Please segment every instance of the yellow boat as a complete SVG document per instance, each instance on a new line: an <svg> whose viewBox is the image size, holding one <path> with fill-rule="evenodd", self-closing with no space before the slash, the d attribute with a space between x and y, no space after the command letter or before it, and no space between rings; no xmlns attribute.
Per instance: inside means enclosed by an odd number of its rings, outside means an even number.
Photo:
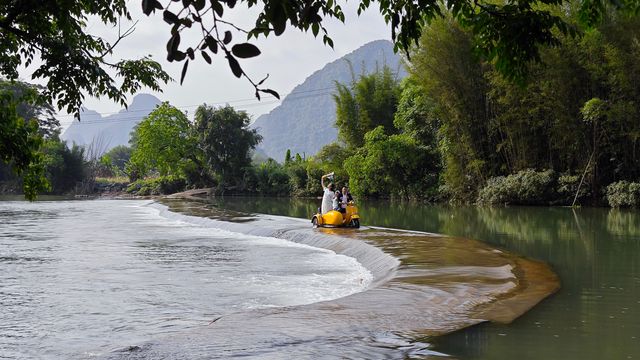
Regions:
<svg viewBox="0 0 640 360"><path fill-rule="evenodd" d="M360 228L360 218L358 214L358 209L352 201L347 204L346 211L344 214L336 210L332 210L322 215L319 208L318 213L313 216L311 220L314 228L321 227L347 227Z"/></svg>

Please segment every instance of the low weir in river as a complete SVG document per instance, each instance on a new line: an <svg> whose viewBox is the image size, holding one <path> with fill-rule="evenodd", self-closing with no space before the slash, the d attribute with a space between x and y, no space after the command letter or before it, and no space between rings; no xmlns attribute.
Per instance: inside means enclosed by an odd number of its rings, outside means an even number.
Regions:
<svg viewBox="0 0 640 360"><path fill-rule="evenodd" d="M163 200L161 204L151 204L165 217L206 227L253 235L278 238L329 250L354 258L373 274L373 280L364 291L334 300L298 306L258 309L226 314L212 320L209 325L177 335L127 347L109 354L107 358L147 359L160 357L198 359L238 357L275 358L291 357L298 358L338 357L355 358L425 358L441 355L429 349L428 339L486 321L509 323L559 288L559 279L546 264L497 249L478 241L419 232L371 227L357 229L313 229L308 220L285 217L235 212L214 207L203 201Z"/></svg>

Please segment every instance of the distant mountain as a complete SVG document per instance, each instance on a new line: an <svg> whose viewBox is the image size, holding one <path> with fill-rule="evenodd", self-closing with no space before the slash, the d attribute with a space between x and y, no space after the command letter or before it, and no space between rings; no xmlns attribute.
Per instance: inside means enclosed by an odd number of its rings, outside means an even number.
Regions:
<svg viewBox="0 0 640 360"><path fill-rule="evenodd" d="M92 110L85 110L80 113L80 121L74 121L61 136L61 139L67 141L68 144L89 145L93 142L100 143L101 150L107 151L112 148L119 145L128 145L130 134L135 125L136 125L162 102L154 96L147 94L137 94L133 99L128 109L124 109L117 113L104 117Z"/></svg>
<svg viewBox="0 0 640 360"><path fill-rule="evenodd" d="M350 83L355 75L356 77L363 73L370 73L385 65L398 72L400 78L406 76L406 72L402 66L400 57L393 52L393 45L390 41L380 40L368 43L349 54L324 66L321 70L316 71L284 98L281 104L270 112L257 118L251 127L257 129L264 138L259 147L266 155L280 161L284 159L287 149L291 149L292 154L298 153L310 156L318 152L323 146L337 140L337 129L334 127L336 108L332 95L335 89L335 81L343 83Z"/></svg>

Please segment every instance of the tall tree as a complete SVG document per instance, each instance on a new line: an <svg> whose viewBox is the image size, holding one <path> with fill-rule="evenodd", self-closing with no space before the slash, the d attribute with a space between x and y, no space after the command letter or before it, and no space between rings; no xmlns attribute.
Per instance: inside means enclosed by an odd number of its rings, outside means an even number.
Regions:
<svg viewBox="0 0 640 360"><path fill-rule="evenodd" d="M232 186L242 179L245 168L251 165L250 152L262 139L255 129L247 129L251 119L246 112L236 110L230 106L215 108L207 105L203 105L198 107L195 113L195 119L194 130L199 148L203 151L205 162L218 177L220 188L223 192L225 187Z"/></svg>
<svg viewBox="0 0 640 360"><path fill-rule="evenodd" d="M131 163L140 171L142 176L151 170L157 171L161 176L172 175L183 175L183 169L192 156L195 149L193 141L190 137L190 123L185 114L165 101L138 124L135 129L135 142L132 146Z"/></svg>
<svg viewBox="0 0 640 360"><path fill-rule="evenodd" d="M397 132L393 122L401 90L397 76L387 65L368 75L362 74L359 78L348 85L336 83L336 92L333 96L336 103L336 124L339 138L349 147L361 147L364 143L364 135L369 131L379 126L383 127L386 133L392 133Z"/></svg>
<svg viewBox="0 0 640 360"><path fill-rule="evenodd" d="M18 107L22 105L37 102L38 94L31 88L16 94L13 88L0 87L0 161L10 165L14 174L23 177L23 192L28 200L34 200L38 193L49 189L50 187L45 175L43 156L40 151L43 141L42 135L39 131L37 119L26 119L19 114Z"/></svg>
<svg viewBox="0 0 640 360"><path fill-rule="evenodd" d="M53 105L45 100L40 94L43 90L41 86L34 85L20 81L0 81L0 88L12 94L17 105L16 109L19 117L28 120L33 119L37 121L38 125L38 131L43 137L48 138L52 137L55 133L59 131L60 125L59 120L55 117L55 113Z"/></svg>
<svg viewBox="0 0 640 360"><path fill-rule="evenodd" d="M528 65L528 83L524 86L506 80L491 63L479 62L473 51L473 35L450 20L434 21L424 34L421 47L412 54L411 75L433 106L424 108L430 116L441 121L438 133L441 151L445 160L444 181L454 197L461 200L474 201L477 190L492 177L526 172L530 169L551 169L569 179L588 170L588 184L595 201L600 197L603 186L618 180L638 180L640 164L636 150L640 136L637 108L640 98L636 84L640 81L640 67L635 59L640 53L634 39L640 35L640 16L629 16L611 10L598 28L584 29L584 37L560 36L561 44L540 49L542 55L541 62ZM567 22L578 26L579 13L570 11L565 14Z"/></svg>
<svg viewBox="0 0 640 360"><path fill-rule="evenodd" d="M444 177L453 194L466 195L491 173L490 168L494 163L495 150L491 146L489 134L490 119L492 112L491 105L487 96L488 85L485 76L487 69L474 55L474 44L472 34L456 24L452 17L432 22L425 32L420 44L412 56L410 72L425 93L436 105L433 109L438 111L435 115L441 122L440 131L441 136L440 147L445 165ZM472 198L463 198L464 202Z"/></svg>
<svg viewBox="0 0 640 360"><path fill-rule="evenodd" d="M349 176L349 182L354 193L359 195L381 197L387 198L397 196L405 198L428 196L437 183L439 160L435 148L424 147L410 134L385 135L384 127L380 126L366 134L364 146L358 149L356 153L345 161L344 167Z"/></svg>
<svg viewBox="0 0 640 360"><path fill-rule="evenodd" d="M46 80L44 100L77 115L84 96L106 97L125 105L126 96L145 86L157 91L170 79L158 63L149 58L111 60L117 43L132 33L134 27L118 32L117 40L110 42L89 33L87 19L93 18L119 29L119 18L131 19L125 0L104 0L52 1L25 0L21 1L1 1L0 9L0 76L13 80L18 79L18 67L33 64L38 57L42 62L32 76ZM274 0L252 0L197 0L167 1L165 6L158 0L141 0L142 9L147 16L159 9L171 29L167 44L167 61L184 61L181 83L187 72L189 62L198 56L210 64L214 55L225 56L232 73L237 77L245 77L255 87L255 95L259 98L261 93L279 97L276 91L261 87L267 77L258 82L245 74L238 60L258 56L261 50L245 40L234 41L234 33L248 38L282 34L288 26L303 31L311 30L314 36L322 35L323 43L333 46L333 41L323 25L325 18L346 19L339 0L286 1ZM552 9L572 4L572 0L516 0L500 4L486 0L409 1L403 0L378 0L379 10L388 24L397 49L408 51L413 43L417 43L423 29L435 19L448 14L472 33L476 52L495 64L497 70L509 78L524 79L529 61L540 59L540 45L556 45L560 34L572 33L574 28ZM619 1L609 0L578 0L579 20L590 27L603 19L608 7L612 6L635 13L640 7L638 0ZM37 151L37 143L22 142L26 144L17 148L0 147L2 160L13 161L16 171L24 171L31 166L36 167L35 158L29 155ZM253 28L243 29L229 21L228 12L239 3L258 10ZM12 136L23 136L17 117L8 118L10 111L3 115L1 126ZM181 40L181 34L191 30L203 35L197 43L185 45ZM358 14L374 3L369 0L359 0Z"/></svg>

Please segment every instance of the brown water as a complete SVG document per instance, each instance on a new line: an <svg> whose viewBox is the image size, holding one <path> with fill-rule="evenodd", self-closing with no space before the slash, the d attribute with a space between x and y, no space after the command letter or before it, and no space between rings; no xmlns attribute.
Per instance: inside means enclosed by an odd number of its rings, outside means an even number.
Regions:
<svg viewBox="0 0 640 360"><path fill-rule="evenodd" d="M479 240L485 244L548 263L559 276L562 286L558 292L509 324L485 323L444 336L434 337L414 337L415 341L431 342L430 349L465 359L640 359L640 212L632 210L618 210L594 208L571 209L567 208L523 207L495 208L437 206L382 202L361 202L359 206L363 224L433 232ZM220 206L241 211L276 214L307 218L318 207L318 201L257 198L227 198L213 201ZM415 256L420 259L424 254L417 252Z"/></svg>

